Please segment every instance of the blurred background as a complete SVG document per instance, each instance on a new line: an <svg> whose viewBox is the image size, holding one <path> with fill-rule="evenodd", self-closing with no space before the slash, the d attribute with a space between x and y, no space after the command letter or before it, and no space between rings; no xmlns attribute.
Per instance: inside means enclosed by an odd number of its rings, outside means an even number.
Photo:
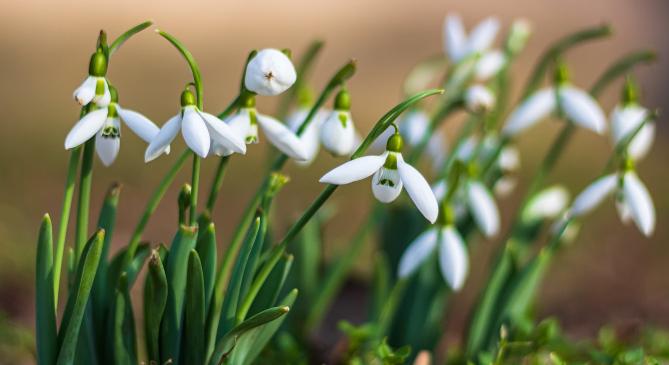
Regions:
<svg viewBox="0 0 669 365"><path fill-rule="evenodd" d="M48 211L58 223L68 153L63 150L64 137L77 118L79 109L70 95L84 78L99 29L104 28L112 39L129 27L147 19L184 41L199 62L204 78L206 111L217 113L236 95L241 69L249 49L266 47L291 48L298 58L311 40L320 38L327 43L309 83L318 91L334 70L351 58L358 59L359 71L350 84L353 116L360 131L366 133L377 119L400 100L402 81L415 62L443 51L442 24L446 12L460 12L468 29L490 14L499 16L505 29L515 18L527 18L535 31L513 71L516 92L525 81L533 63L549 42L580 28L609 22L614 27L614 37L572 50L566 58L575 83L587 88L614 59L633 50L652 48L660 55L656 64L636 70L646 106L669 110L669 43L668 2L663 0L519 1L317 1L133 1L119 0L102 4L78 0L66 2L42 1L3 1L0 30L0 96L3 120L0 132L0 327L25 327L28 334L33 326L33 279L34 249L40 217ZM543 289L539 309L541 316L556 315L573 335L589 335L606 323L669 326L669 228L665 225L669 203L669 172L666 167L668 129L662 116L658 123L659 134L650 156L637 167L653 196L658 214L658 227L652 239L644 239L634 227L620 224L611 201L585 222L579 239L560 255ZM128 42L113 58L108 75L118 89L122 106L140 111L160 125L178 111L179 93L190 76L185 62L167 42L148 30ZM108 169L95 160L92 213L97 211L107 186L118 180L123 186L114 248L125 244L148 196L176 156L163 157L147 165L143 161L144 143L127 132L118 160ZM267 152L264 143L249 150L248 158L232 160L214 219L221 238L227 238L260 178ZM550 180L565 183L575 195L597 175L611 150L609 140L580 130ZM322 152L317 163L305 170L291 165L288 171L292 180L278 200L278 227L286 227L321 190L316 178L339 162ZM328 226L326 251L329 256L346 244L371 200L368 183L360 183L340 189L333 197L339 213ZM491 254L500 242L492 241L479 243L472 254L472 271L466 290L455 298L445 340L457 341L460 329L488 272ZM523 137L521 181L526 183L558 128L556 123L546 123ZM162 229L164 222L176 221L176 189L190 178L183 173L149 224L145 238L155 242L169 240L173 232ZM601 100L607 114L618 99L621 83L614 84ZM521 184L515 195L500 201L507 218L513 213L525 185ZM207 189L216 161L211 159L204 162L203 189ZM276 108L275 100L260 97L258 109L271 114ZM465 115L456 115L445 127L451 137ZM362 277L368 270L369 257L361 257L357 272ZM360 315L353 307L346 315L353 320Z"/></svg>

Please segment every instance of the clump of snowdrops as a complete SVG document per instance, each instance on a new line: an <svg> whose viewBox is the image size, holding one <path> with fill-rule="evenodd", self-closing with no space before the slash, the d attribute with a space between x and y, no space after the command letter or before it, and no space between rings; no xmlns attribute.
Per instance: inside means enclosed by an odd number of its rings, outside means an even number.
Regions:
<svg viewBox="0 0 669 365"><path fill-rule="evenodd" d="M623 222L633 222L645 236L653 234L655 213L650 195L635 169L653 144L655 112L645 108L631 72L634 66L653 60L652 52L634 52L612 63L589 89L571 82L563 55L575 46L611 35L607 25L571 33L548 47L535 66L518 102L510 103L510 69L532 33L527 21L513 21L499 47L494 46L501 24L493 17L484 20L467 34L458 15L448 15L444 25L444 54L420 62L409 74L403 87L407 98L384 114L366 133L350 112L353 99L346 86L356 73L356 62L346 60L317 95L310 88L308 76L324 43L313 42L294 67L291 50L271 49L252 50L242 68L238 95L220 113L211 113L219 103L211 100L205 107L202 78L195 58L177 38L159 29L156 34L173 44L193 74L174 95L174 116L160 125L129 107L133 100L123 100L108 76L111 59L127 40L153 24L141 23L109 43L105 31L99 34L84 82L74 91L74 99L81 107L80 116L64 140L70 156L62 210L54 236L50 215L44 217L39 234L36 271L36 322L37 356L39 364L228 364L331 363L372 364L428 363L441 335L450 297L466 286L469 271L485 269L491 273L468 322L463 347L452 363L502 364L511 344L532 343L547 325L536 326L530 310L540 285L557 252L576 235L584 217L610 196ZM147 144L144 160L170 159L175 162L149 198L127 245L110 255L121 187L110 187L91 233L89 202L96 154L104 167L113 164L119 154L121 138L136 136ZM229 162L265 140L275 148L266 171L258 173L259 184L229 242L219 242L215 228L217 200ZM366 243L375 251L366 323L339 322L346 341L325 351L316 334ZM322 175L323 190L280 237L272 227L272 204L289 178L281 171L290 160L306 168L316 159L320 148L346 161ZM577 128L611 138L611 159L574 200L565 186L544 184ZM326 263L322 259L322 227L337 209L322 209L340 186L369 178L376 203L336 259ZM521 156L514 146L528 128L550 118L560 121L551 125L561 129L534 176L516 214L501 218L496 203L514 189ZM143 242L143 231L181 169L191 160L192 175L175 199L179 207L178 226L162 225L167 245ZM479 241L502 239L495 262L471 264L468 257ZM608 117L596 98L615 80L626 77L621 98ZM441 127L460 109L468 115L456 138L446 138ZM280 97L279 110L273 115L261 113L255 102L264 97ZM201 183L201 161L204 157L220 160L208 184ZM67 235L75 189L78 194L73 238ZM181 134L187 148L174 152L170 144ZM135 285L141 285L142 299L129 295ZM143 315L132 312L134 302L142 303ZM501 235L502 224L509 225L508 233ZM141 270L147 271L142 282L137 282Z"/></svg>

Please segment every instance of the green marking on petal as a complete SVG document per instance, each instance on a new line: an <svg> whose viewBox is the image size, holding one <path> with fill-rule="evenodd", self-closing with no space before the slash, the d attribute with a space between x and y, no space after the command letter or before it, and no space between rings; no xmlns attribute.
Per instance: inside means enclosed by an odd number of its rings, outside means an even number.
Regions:
<svg viewBox="0 0 669 365"><path fill-rule="evenodd" d="M397 156L393 153L389 153L383 166L385 168L391 170L397 170Z"/></svg>
<svg viewBox="0 0 669 365"><path fill-rule="evenodd" d="M95 94L96 96L100 96L104 95L105 91L105 81L103 77L98 77L96 81L96 85Z"/></svg>
<svg viewBox="0 0 669 365"><path fill-rule="evenodd" d="M348 120L348 116L347 113L343 112L339 112L338 117L339 120L342 125L343 128L346 128Z"/></svg>
<svg viewBox="0 0 669 365"><path fill-rule="evenodd" d="M254 109L249 109L249 113L250 125L252 126L257 125L257 111Z"/></svg>

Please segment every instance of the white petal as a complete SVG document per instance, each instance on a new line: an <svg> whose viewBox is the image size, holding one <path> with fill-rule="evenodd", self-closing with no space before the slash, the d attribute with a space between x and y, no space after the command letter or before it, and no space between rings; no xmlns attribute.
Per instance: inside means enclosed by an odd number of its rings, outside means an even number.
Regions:
<svg viewBox="0 0 669 365"><path fill-rule="evenodd" d="M75 124L67 136L65 142L65 149L71 149L80 145L92 138L103 126L107 117L108 111L106 107L101 109L95 110L87 114Z"/></svg>
<svg viewBox="0 0 669 365"><path fill-rule="evenodd" d="M417 238L413 240L403 253L398 266L398 276L401 278L406 278L415 272L427 258L431 254L434 252L437 242L438 231L433 227L418 236Z"/></svg>
<svg viewBox="0 0 669 365"><path fill-rule="evenodd" d="M595 99L587 93L582 90L569 86L561 86L558 90L562 110L568 119L582 127L589 129L599 134L605 133L606 128L606 119L604 113Z"/></svg>
<svg viewBox="0 0 669 365"><path fill-rule="evenodd" d="M455 14L450 14L446 16L444 23L444 33L445 49L452 62L457 62L463 58L467 52L466 47L467 40L463 24L459 15Z"/></svg>
<svg viewBox="0 0 669 365"><path fill-rule="evenodd" d="M468 54L485 51L489 49L494 41L499 29L499 21L493 17L488 17L479 23L472 31L467 42L467 50Z"/></svg>
<svg viewBox="0 0 669 365"><path fill-rule="evenodd" d="M170 148L170 144L176 136L181 128L181 114L179 113L167 121L160 130L158 134L152 140L145 152L145 162L152 161Z"/></svg>
<svg viewBox="0 0 669 365"><path fill-rule="evenodd" d="M439 266L445 280L454 291L460 290L464 284L468 271L468 254L463 239L452 225L443 229L441 233L441 237L439 249Z"/></svg>
<svg viewBox="0 0 669 365"><path fill-rule="evenodd" d="M438 203L430 186L423 176L412 166L404 162L403 158L399 154L397 164L398 170L402 181L408 194L418 209L429 222L433 223L436 221L438 214Z"/></svg>
<svg viewBox="0 0 669 365"><path fill-rule="evenodd" d="M636 161L644 158L649 152L655 138L655 123L649 123L647 122L636 135L631 142L628 147L628 153L631 158Z"/></svg>
<svg viewBox="0 0 669 365"><path fill-rule="evenodd" d="M336 156L345 156L351 154L355 146L356 133L354 127L353 121L349 112L335 110L330 115L323 123L320 132L320 137L321 143L326 150Z"/></svg>
<svg viewBox="0 0 669 365"><path fill-rule="evenodd" d="M503 52L496 50L494 51L485 52L481 58L477 62L475 71L476 77L479 81L484 81L489 79L498 73L506 63L506 58Z"/></svg>
<svg viewBox="0 0 669 365"><path fill-rule="evenodd" d="M656 215L654 206L650 195L647 189L635 173L631 171L624 174L623 189L624 198L629 207L633 219L639 229L644 235L649 236L653 233L656 221Z"/></svg>
<svg viewBox="0 0 669 365"><path fill-rule="evenodd" d="M625 106L626 107L616 106L612 112L610 117L611 123L611 134L613 141L616 145L622 141L638 128L640 124L644 121L648 114L648 110L642 107L635 105Z"/></svg>
<svg viewBox="0 0 669 365"><path fill-rule="evenodd" d="M506 121L502 130L502 135L513 137L550 115L555 110L556 104L556 97L553 89L549 88L540 90L530 96L517 107L511 114Z"/></svg>
<svg viewBox="0 0 669 365"><path fill-rule="evenodd" d="M621 194L621 195L617 197L616 202L616 210L621 221L625 224L627 224L632 221L633 217L629 206L625 201L624 199L624 195Z"/></svg>
<svg viewBox="0 0 669 365"><path fill-rule="evenodd" d="M160 130L153 122L143 115L134 111L122 108L117 103L116 108L119 115L126 125L138 136L147 143L150 143L156 136Z"/></svg>
<svg viewBox="0 0 669 365"><path fill-rule="evenodd" d="M440 201L445 197L447 190L447 183L446 181L442 179L437 182L437 183L433 184L431 188L434 194L438 201Z"/></svg>
<svg viewBox="0 0 669 365"><path fill-rule="evenodd" d="M102 95L96 95L93 100L98 107L105 107L109 105L111 101L111 95L108 84L107 80L104 78L99 78L97 79L102 79L104 87L104 90Z"/></svg>
<svg viewBox="0 0 669 365"><path fill-rule="evenodd" d="M81 105L85 105L91 102L95 96L96 84L96 77L88 76L83 82L73 93L73 98Z"/></svg>
<svg viewBox="0 0 669 365"><path fill-rule="evenodd" d="M505 197L511 194L516 187L518 182L516 177L508 176L503 176L495 182L493 189L495 196L500 197Z"/></svg>
<svg viewBox="0 0 669 365"><path fill-rule="evenodd" d="M243 138L226 123L215 116L206 112L198 111L205 123L211 138L216 144L224 147L237 153L244 154L246 153L246 145Z"/></svg>
<svg viewBox="0 0 669 365"><path fill-rule="evenodd" d="M383 203L389 203L395 200L400 194L403 188L403 184L397 169L389 169L382 167L373 175L371 184L373 193L376 199Z"/></svg>
<svg viewBox="0 0 669 365"><path fill-rule="evenodd" d="M279 121L267 115L257 114L258 123L269 141L282 152L292 158L297 160L306 161L309 157L306 150L298 136L291 132L289 128Z"/></svg>
<svg viewBox="0 0 669 365"><path fill-rule="evenodd" d="M467 88L464 98L466 107L470 112L477 113L482 113L491 110L494 106L496 101L494 95L488 88L484 86L479 84L475 84Z"/></svg>
<svg viewBox="0 0 669 365"><path fill-rule="evenodd" d="M182 122L182 134L186 143L191 150L204 159L208 154L211 142L211 138L206 125L203 119L194 106L184 108Z"/></svg>
<svg viewBox="0 0 669 365"><path fill-rule="evenodd" d="M369 177L382 167L385 162L388 153L376 156L365 156L347 162L330 171L320 178L319 182L339 185L351 183Z"/></svg>
<svg viewBox="0 0 669 365"><path fill-rule="evenodd" d="M296 71L291 61L285 54L278 50L274 49L263 49L256 54L247 65L244 82L247 89L261 95L268 96L277 95L283 92L293 85L296 80Z"/></svg>
<svg viewBox="0 0 669 365"><path fill-rule="evenodd" d="M427 130L430 123L430 118L423 110L412 110L404 115L398 123L399 127L400 133L404 138L407 143L411 146L416 146L421 142ZM392 130L392 128L388 128L387 130Z"/></svg>
<svg viewBox="0 0 669 365"><path fill-rule="evenodd" d="M614 192L617 186L618 178L614 173L600 178L591 184L582 192L576 197L570 209L571 214L577 217L585 215L593 210L607 197Z"/></svg>
<svg viewBox="0 0 669 365"><path fill-rule="evenodd" d="M257 128L252 128L251 124L250 113L254 113L257 115L255 109L242 108L236 114L229 118L225 121L235 134L242 138L247 143L252 143L249 141L257 142Z"/></svg>
<svg viewBox="0 0 669 365"><path fill-rule="evenodd" d="M520 166L520 154L517 148L512 146L506 146L501 152L498 160L498 164L500 168L504 171L513 171L517 170Z"/></svg>
<svg viewBox="0 0 669 365"><path fill-rule="evenodd" d="M525 209L525 215L532 219L545 219L557 217L566 207L569 200L569 192L562 186L557 185L545 189L541 191L535 196L534 196Z"/></svg>
<svg viewBox="0 0 669 365"><path fill-rule="evenodd" d="M477 138L473 136L467 138L462 142L460 144L454 152L456 154L456 158L461 161L466 162L470 160L479 142Z"/></svg>
<svg viewBox="0 0 669 365"><path fill-rule="evenodd" d="M103 131L102 129L96 134L95 146L96 152L102 163L106 166L110 166L115 160L117 156L120 149L120 136L114 137L109 137L103 136ZM119 121L116 119L112 121L112 122L116 128L120 131L120 126Z"/></svg>
<svg viewBox="0 0 669 365"><path fill-rule="evenodd" d="M473 217L479 228L485 236L489 238L497 234L500 228L500 217L498 209L492 195L484 185L478 181L473 181L467 184L467 202Z"/></svg>

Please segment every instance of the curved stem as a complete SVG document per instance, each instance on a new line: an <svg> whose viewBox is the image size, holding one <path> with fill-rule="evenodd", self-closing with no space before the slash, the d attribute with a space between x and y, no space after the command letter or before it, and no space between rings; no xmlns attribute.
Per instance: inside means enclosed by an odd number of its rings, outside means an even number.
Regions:
<svg viewBox="0 0 669 365"><path fill-rule="evenodd" d="M109 47L109 55L113 54L116 51L130 38L136 34L147 28L153 24L153 22L149 20L139 24L131 28L122 34L111 43Z"/></svg>
<svg viewBox="0 0 669 365"><path fill-rule="evenodd" d="M293 103L298 94L299 90L304 86L308 74L312 67L315 60L322 49L324 42L319 40L316 40L311 42L301 59L297 68L297 78L295 84L285 93L281 99L278 107L276 116L279 120L283 120L286 116L292 103Z"/></svg>
<svg viewBox="0 0 669 365"><path fill-rule="evenodd" d="M214 207L220 190L222 186L223 180L230 158L230 156L222 156L219 160L210 191L208 197L206 205L206 210L210 213L212 212Z"/></svg>
<svg viewBox="0 0 669 365"><path fill-rule="evenodd" d="M157 33L166 39L180 52L187 62L191 70L193 78L194 85L196 93L198 109L203 110L203 88L201 74L198 66L192 54L185 46L185 45L173 36L172 35L161 30L156 30Z"/></svg>
<svg viewBox="0 0 669 365"><path fill-rule="evenodd" d="M200 173L201 159L197 154L193 153L192 173L191 180L191 184L192 188L191 193L190 218L189 222L191 226L196 224L197 205L198 199Z"/></svg>

